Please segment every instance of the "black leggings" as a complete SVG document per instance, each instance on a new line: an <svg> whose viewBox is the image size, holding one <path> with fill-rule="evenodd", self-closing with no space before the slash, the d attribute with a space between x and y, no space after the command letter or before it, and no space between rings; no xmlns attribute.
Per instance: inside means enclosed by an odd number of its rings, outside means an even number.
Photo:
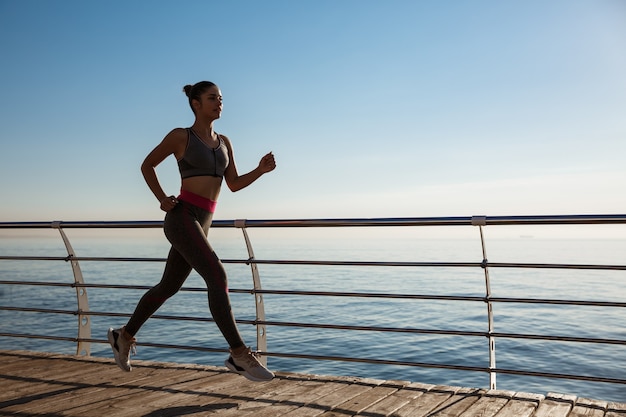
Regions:
<svg viewBox="0 0 626 417"><path fill-rule="evenodd" d="M232 311L228 293L227 278L223 265L213 250L207 239L208 231L212 221L213 213L184 201L180 200L177 206L166 214L164 225L164 233L172 245L167 260L161 281L143 295L125 328L129 335L134 336L145 322L162 306L164 302L178 292L193 268L204 280L208 289L208 298L209 308L217 325L231 348L242 347L244 343L239 333Z"/></svg>

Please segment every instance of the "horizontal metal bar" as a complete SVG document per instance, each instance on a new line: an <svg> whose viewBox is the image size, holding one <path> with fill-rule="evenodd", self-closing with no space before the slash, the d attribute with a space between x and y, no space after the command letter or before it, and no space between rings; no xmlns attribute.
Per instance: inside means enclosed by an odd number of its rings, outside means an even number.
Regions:
<svg viewBox="0 0 626 417"><path fill-rule="evenodd" d="M626 308L626 302L582 300L546 299L517 298L473 296L455 296L420 294L344 292L310 291L272 290L233 289L228 292L243 294L296 295L297 296L317 296L340 297L399 299L453 301L532 304L567 305ZM0 280L0 285L50 286L55 287L82 288L113 289L148 290L152 286L142 285L104 284L82 284L49 282ZM199 287L182 287L179 291L194 292L206 292L207 288Z"/></svg>
<svg viewBox="0 0 626 417"><path fill-rule="evenodd" d="M0 256L0 260L26 261L68 261L71 259L66 256L64 257L52 256Z"/></svg>
<svg viewBox="0 0 626 417"><path fill-rule="evenodd" d="M196 322L211 323L215 320L211 317L194 317L188 316L166 315L162 315L156 314L150 317L156 319L167 320L190 321ZM122 317L131 317L130 314L119 313L101 312L91 312L83 314L85 315L105 317L111 316ZM242 322L238 320L237 322Z"/></svg>
<svg viewBox="0 0 626 417"><path fill-rule="evenodd" d="M80 313L75 310L68 310L50 309L31 307L24 307L4 306L0 306L0 311L11 311L28 312L32 312L50 314L60 314L73 315L77 315Z"/></svg>
<svg viewBox="0 0 626 417"><path fill-rule="evenodd" d="M387 218L355 218L333 219L300 219L278 220L245 220L245 227L347 227L381 226L385 227L394 226L475 226L473 219L477 216L468 216L466 217L409 217ZM607 215L543 215L521 216L480 216L484 221L484 225L545 224L626 224L626 214L609 214Z"/></svg>
<svg viewBox="0 0 626 417"><path fill-rule="evenodd" d="M608 265L586 264L560 264L538 263L498 263L486 262L484 265L491 268L519 268L542 269L564 269L587 270L626 270L626 265Z"/></svg>
<svg viewBox="0 0 626 417"><path fill-rule="evenodd" d="M502 374L519 375L524 376L539 377L561 379L575 380L606 383L619 384L626 384L626 379L595 376L551 373L545 372L531 371L517 370L500 368L496 368L492 371Z"/></svg>
<svg viewBox="0 0 626 417"><path fill-rule="evenodd" d="M85 312L74 310L46 309L44 308L28 307L0 306L0 311L15 311L33 313L55 314L76 315L106 317L130 317L131 314L110 312L97 312L93 311ZM154 315L150 317L156 319L204 322L214 322L214 318L202 317L179 316L165 315ZM245 320L240 322L245 323Z"/></svg>
<svg viewBox="0 0 626 417"><path fill-rule="evenodd" d="M471 226L475 225L474 219L478 216L467 216L463 217L408 217L386 218L356 218L328 219L248 220L216 220L212 222L212 227L273 227L347 227L380 226L384 227L393 226ZM626 214L593 214L591 215L534 215L502 216L480 216L482 225L529 225L546 224L550 225L571 224L626 224ZM161 228L164 221L55 221L53 222L0 222L0 229L81 228Z"/></svg>
<svg viewBox="0 0 626 417"><path fill-rule="evenodd" d="M491 337L515 339L521 339L544 340L568 342L608 344L621 345L626 346L626 340L614 339L559 336L527 334L484 332L432 329L406 328L367 326L335 325L331 324L307 323L271 321L253 321L249 324L264 324L269 326L286 327L335 329L339 330L364 331L423 334L454 336L483 337Z"/></svg>
<svg viewBox="0 0 626 417"><path fill-rule="evenodd" d="M90 257L68 256L63 257L53 256L9 256L3 255L5 256L0 256L0 260L27 261L84 261L116 262L165 262L167 258L147 258L109 257Z"/></svg>
<svg viewBox="0 0 626 417"><path fill-rule="evenodd" d="M486 298L483 296L457 296L435 295L412 294L390 293L375 293L353 292L339 292L317 291L302 291L280 290L273 290L263 289L261 290L255 290L254 293L259 294L282 295L311 296L347 297L366 298L402 299L427 300L464 301L485 302Z"/></svg>
<svg viewBox="0 0 626 417"><path fill-rule="evenodd" d="M38 335L24 334L10 333L0 332L0 337L22 338L31 339L50 340L61 341L74 342L74 343L78 342L78 338L66 337L58 336Z"/></svg>
<svg viewBox="0 0 626 417"><path fill-rule="evenodd" d="M508 369L478 367L457 365L439 364L419 362L400 361L334 356L328 356L270 352L264 352L260 354L268 356L303 359L336 361L366 363L372 364L408 366L427 368L434 368L489 373L493 372L528 376L576 380L580 380L618 384L626 384L626 379L580 375L564 374L530 371L524 371Z"/></svg>
<svg viewBox="0 0 626 417"><path fill-rule="evenodd" d="M290 265L337 266L390 266L413 267L483 267L483 262L434 262L394 261L342 261L320 260L266 260L257 259L253 260L245 260L243 263L249 264ZM237 262L240 263L243 261L231 261L231 263Z"/></svg>
<svg viewBox="0 0 626 417"><path fill-rule="evenodd" d="M262 294L316 296L353 297L372 298L376 298L430 300L446 300L450 301L495 302L521 303L534 304L574 305L585 306L612 307L619 307L626 308L626 302L597 301L579 300L543 299L515 298L474 296L456 296L434 295L410 294L376 293L348 292L303 291L277 290L256 290L255 293Z"/></svg>
<svg viewBox="0 0 626 417"><path fill-rule="evenodd" d="M36 286L40 286L61 287L65 287L72 288L76 286L73 283L55 282L26 281L2 280L0 280L0 285L13 285Z"/></svg>
<svg viewBox="0 0 626 417"><path fill-rule="evenodd" d="M461 336L487 337L489 333L483 332L462 331L454 330L422 329L414 328L381 327L375 326L358 326L315 323L284 322L280 321L249 321L248 324L256 325L257 324L263 324L268 326L285 327L310 328L339 330L362 331L385 332L400 333L423 334L440 335ZM241 320L240 323L246 323L246 321Z"/></svg>
<svg viewBox="0 0 626 417"><path fill-rule="evenodd" d="M445 336L492 337L501 338L543 340L584 343L613 344L626 346L626 340L614 339L543 335L531 334L503 333L494 333L454 330L408 328L369 326L361 326L315 323L249 320L237 320L237 323L255 325L262 325L282 327L312 328L338 330L384 332L441 335ZM25 307L0 306L0 310L54 314L77 315L108 317L131 317L127 314L106 312L81 312L73 310L61 310ZM166 315L153 315L154 319L202 322L214 322L214 318Z"/></svg>
<svg viewBox="0 0 626 417"><path fill-rule="evenodd" d="M317 266L321 265L334 266L392 266L423 267L427 266L436 267L481 267L485 265L480 262L380 262L358 261L334 261L290 260L262 260L240 259L220 259L221 263L232 264L263 264L286 265L313 265ZM78 261L121 262L165 262L167 258L140 258L118 257L82 257L78 256L68 257L38 256L0 256L0 260L29 261Z"/></svg>
<svg viewBox="0 0 626 417"><path fill-rule="evenodd" d="M262 264L289 265L313 265L317 266L321 265L336 266L391 266L414 267L451 267L455 268L460 267L478 267L483 268L487 267L506 268L558 269L605 270L626 270L626 265L610 265L588 264L559 264L537 263L495 263L482 261L480 262L418 262L410 261L406 262L392 261L335 261L319 260L315 261L307 260L256 260L244 260L230 261L231 263Z"/></svg>
<svg viewBox="0 0 626 417"><path fill-rule="evenodd" d="M56 336L38 335L26 334L4 333L0 332L0 337L7 337L18 338L33 339L50 340L71 342L75 343L80 342L88 342L93 343L108 344L108 341L101 339L86 338L66 337ZM189 350L207 352L228 352L228 349L218 348L213 348L197 346L180 345L162 344L145 342L143 343L137 343L138 346L142 346L160 348L166 348L184 350Z"/></svg>
<svg viewBox="0 0 626 417"><path fill-rule="evenodd" d="M516 298L496 297L492 297L488 300L493 303L514 303L537 304L560 305L594 306L599 307L611 307L626 308L626 302L598 301L576 300L552 299L538 299Z"/></svg>
<svg viewBox="0 0 626 417"><path fill-rule="evenodd" d="M540 269L564 269L587 270L626 270L626 265L573 264L527 263L457 262L421 262L407 261L403 262L397 261L347 261L311 260L279 260L221 259L221 263L230 264L284 265L333 266L356 266L369 267L373 266L396 267L433 267L456 268L483 268L487 267L494 268L517 268ZM153 258L103 257L64 257L42 256L0 256L0 260L31 261L71 261L128 262L165 262L167 258Z"/></svg>
<svg viewBox="0 0 626 417"><path fill-rule="evenodd" d="M490 336L497 338L521 339L540 340L581 343L587 343L610 344L626 346L626 340L615 339L597 338L572 337L568 336L552 336L548 335L526 334L492 332Z"/></svg>
<svg viewBox="0 0 626 417"><path fill-rule="evenodd" d="M164 222L162 221L72 221L18 222L0 222L0 229L39 229L62 228L146 228L162 228Z"/></svg>
<svg viewBox="0 0 626 417"><path fill-rule="evenodd" d="M321 360L347 362L365 363L370 364L408 366L426 368L432 368L467 371L478 372L490 372L489 368L469 366L444 364L439 364L422 362L402 361L352 357L320 355L300 354L281 352L262 352L261 354L270 357L277 357L299 359Z"/></svg>
<svg viewBox="0 0 626 417"><path fill-rule="evenodd" d="M384 327L370 326L362 326L340 325L312 323L284 322L274 321L250 321L249 324L264 324L270 326L277 326L305 328L315 328L356 331L366 331L404 333L456 336L483 337L491 337L515 339L522 339L543 340L567 342L607 344L622 345L626 346L626 340L599 338L592 338L527 334L505 333L496 333L450 330L407 328Z"/></svg>

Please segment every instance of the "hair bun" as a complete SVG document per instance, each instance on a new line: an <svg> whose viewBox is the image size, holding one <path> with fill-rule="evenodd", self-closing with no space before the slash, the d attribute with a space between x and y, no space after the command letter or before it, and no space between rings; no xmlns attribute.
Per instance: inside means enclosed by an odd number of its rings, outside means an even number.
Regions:
<svg viewBox="0 0 626 417"><path fill-rule="evenodd" d="M183 87L183 91L189 98L193 86L188 84Z"/></svg>

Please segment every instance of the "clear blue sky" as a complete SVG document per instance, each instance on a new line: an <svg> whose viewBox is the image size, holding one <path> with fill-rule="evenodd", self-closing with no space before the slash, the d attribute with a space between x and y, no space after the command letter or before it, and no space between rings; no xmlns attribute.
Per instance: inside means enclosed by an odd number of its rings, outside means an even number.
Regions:
<svg viewBox="0 0 626 417"><path fill-rule="evenodd" d="M0 79L0 221L43 220L152 220L164 217L138 170L143 158L172 128L188 126L194 121L181 87L204 79L216 82L224 94L224 112L215 129L231 137L240 173L253 169L264 152L273 151L279 167L247 189L233 194L224 186L215 218L228 219L545 214L626 213L626 2L622 0L426 1L317 0L211 1L88 1L0 0L0 43L2 75ZM166 192L177 194L179 179L173 156L157 170Z"/></svg>

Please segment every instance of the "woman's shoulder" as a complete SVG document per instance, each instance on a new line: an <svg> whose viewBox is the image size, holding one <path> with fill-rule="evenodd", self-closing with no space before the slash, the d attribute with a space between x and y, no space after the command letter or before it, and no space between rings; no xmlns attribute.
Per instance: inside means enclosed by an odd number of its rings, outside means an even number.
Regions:
<svg viewBox="0 0 626 417"><path fill-rule="evenodd" d="M231 141L230 140L226 135L220 133L218 134L221 139L227 144L230 145Z"/></svg>
<svg viewBox="0 0 626 417"><path fill-rule="evenodd" d="M178 155L183 152L187 145L188 134L186 128L175 128L168 133L162 141L159 146L172 152Z"/></svg>
<svg viewBox="0 0 626 417"><path fill-rule="evenodd" d="M223 134L219 134L219 138L220 137L223 144L225 145L228 150L232 150L232 145L230 140L227 136Z"/></svg>
<svg viewBox="0 0 626 417"><path fill-rule="evenodd" d="M178 142L183 140L186 141L188 137L188 130L185 128L174 128L166 135L165 140L168 141Z"/></svg>
<svg viewBox="0 0 626 417"><path fill-rule="evenodd" d="M178 127L173 129L168 133L168 136L186 137L188 136L189 128Z"/></svg>

